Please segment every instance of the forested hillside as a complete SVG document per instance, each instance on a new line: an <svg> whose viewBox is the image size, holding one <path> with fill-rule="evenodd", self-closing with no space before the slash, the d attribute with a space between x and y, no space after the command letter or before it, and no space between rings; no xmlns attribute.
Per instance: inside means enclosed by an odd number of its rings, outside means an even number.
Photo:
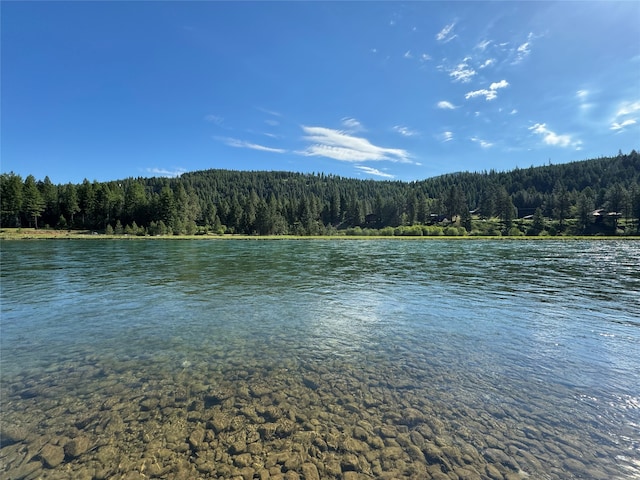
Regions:
<svg viewBox="0 0 640 480"><path fill-rule="evenodd" d="M54 185L47 176L44 180L7 173L0 175L1 227L34 227L89 229L121 234L238 233L264 235L295 234L302 235L372 233L387 235L475 234L532 235L545 234L638 233L640 220L640 156L635 150L626 155L502 172L455 173L415 182L361 180L322 174L305 174L285 172L210 170L186 173L177 178L132 178L109 182L85 181L80 184Z"/></svg>

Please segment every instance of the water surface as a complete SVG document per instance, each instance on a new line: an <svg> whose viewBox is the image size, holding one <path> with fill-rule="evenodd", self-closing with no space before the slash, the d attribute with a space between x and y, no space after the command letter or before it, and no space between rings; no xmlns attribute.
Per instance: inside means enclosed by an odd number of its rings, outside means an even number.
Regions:
<svg viewBox="0 0 640 480"><path fill-rule="evenodd" d="M315 478L491 478L640 478L640 243L628 241L288 241L117 241L111 240L10 241L2 244L1 300L2 444L0 462L11 479L26 471L35 478L106 478L134 473L160 478Z"/></svg>

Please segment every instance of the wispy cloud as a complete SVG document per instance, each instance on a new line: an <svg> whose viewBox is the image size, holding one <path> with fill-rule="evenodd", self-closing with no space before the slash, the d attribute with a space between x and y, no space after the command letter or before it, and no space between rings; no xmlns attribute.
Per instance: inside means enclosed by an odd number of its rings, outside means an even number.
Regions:
<svg viewBox="0 0 640 480"><path fill-rule="evenodd" d="M477 137L472 137L469 139L475 143L477 143L483 148L489 148L493 146L494 144L490 142L484 140Z"/></svg>
<svg viewBox="0 0 640 480"><path fill-rule="evenodd" d="M619 131L624 129L629 126L633 125L637 123L637 119L629 119L625 120L620 123L613 121L610 128L612 130Z"/></svg>
<svg viewBox="0 0 640 480"><path fill-rule="evenodd" d="M482 89L474 91L467 92L465 95L465 99L484 96L487 101L497 98L497 90L509 86L509 83L505 80L500 80L502 81L492 83L489 87L489 89Z"/></svg>
<svg viewBox="0 0 640 480"><path fill-rule="evenodd" d="M453 23L446 25L437 33L435 37L438 42L446 43L452 40L458 36L452 33L453 29L455 25L455 21Z"/></svg>
<svg viewBox="0 0 640 480"><path fill-rule="evenodd" d="M367 174L381 177L386 178L395 178L395 175L383 172L377 169L371 167L359 165L356 165L355 168L360 170Z"/></svg>
<svg viewBox="0 0 640 480"><path fill-rule="evenodd" d="M217 125L221 125L224 119L220 116L211 114L209 114L204 117L205 122L206 121Z"/></svg>
<svg viewBox="0 0 640 480"><path fill-rule="evenodd" d="M312 143L305 150L297 153L308 156L321 156L347 162L384 161L407 163L413 163L408 152L402 149L387 148L374 145L367 139L350 135L342 131L322 127L302 126L305 135L304 139Z"/></svg>
<svg viewBox="0 0 640 480"><path fill-rule="evenodd" d="M342 126L350 133L361 132L365 131L365 129L361 122L354 118L350 117L344 117L341 121Z"/></svg>
<svg viewBox="0 0 640 480"><path fill-rule="evenodd" d="M409 50L405 52L403 56L406 59L412 59L413 57L413 56L410 50Z"/></svg>
<svg viewBox="0 0 640 480"><path fill-rule="evenodd" d="M590 92L587 90L583 89L576 91L576 96L581 100L586 100L586 99L589 95Z"/></svg>
<svg viewBox="0 0 640 480"><path fill-rule="evenodd" d="M438 139L443 142L445 142L445 143L450 141L453 140L453 132L449 131L445 131L438 135Z"/></svg>
<svg viewBox="0 0 640 480"><path fill-rule="evenodd" d="M273 110L266 109L262 107L256 107L256 109L266 114L278 117L281 117L282 115L281 113Z"/></svg>
<svg viewBox="0 0 640 480"><path fill-rule="evenodd" d="M272 119L268 119L264 121L266 122L265 123L271 126L278 126L280 122L276 120Z"/></svg>
<svg viewBox="0 0 640 480"><path fill-rule="evenodd" d="M579 140L573 140L571 136L567 134L558 134L550 130L545 123L538 123L528 128L529 130L538 135L541 136L543 141L546 145L564 147L562 148L573 147L580 151L582 142Z"/></svg>
<svg viewBox="0 0 640 480"><path fill-rule="evenodd" d="M467 83L478 73L467 63L470 57L466 57L463 61L453 68L448 69L449 76L455 81L458 81L462 83Z"/></svg>
<svg viewBox="0 0 640 480"><path fill-rule="evenodd" d="M516 48L515 53L515 60L511 63L516 64L521 62L527 57L528 57L531 52L531 46L534 33L530 32L527 37L527 41L521 44Z"/></svg>
<svg viewBox="0 0 640 480"><path fill-rule="evenodd" d="M431 56L425 53L424 53L420 55L420 61L422 62L426 62L431 60L432 58Z"/></svg>
<svg viewBox="0 0 640 480"><path fill-rule="evenodd" d="M635 102L626 102L622 104L619 108L618 112L616 113L616 117L620 117L637 113L640 113L640 100Z"/></svg>
<svg viewBox="0 0 640 480"><path fill-rule="evenodd" d="M418 135L418 132L410 129L405 126L397 125L393 127L393 130L402 135L402 136L409 137Z"/></svg>
<svg viewBox="0 0 640 480"><path fill-rule="evenodd" d="M177 177L181 175L187 171L186 169L182 168L175 168L171 170L162 168L156 168L146 168L145 171L153 175L163 177Z"/></svg>
<svg viewBox="0 0 640 480"><path fill-rule="evenodd" d="M620 105L614 117L611 122L610 129L618 132L622 132L628 127L637 124L640 116L640 101L633 102L625 102Z"/></svg>
<svg viewBox="0 0 640 480"><path fill-rule="evenodd" d="M276 148L274 148L237 139L233 138L214 137L217 139L223 141L226 145L237 148L246 148L261 151L273 153L286 153L287 150Z"/></svg>
<svg viewBox="0 0 640 480"><path fill-rule="evenodd" d="M456 109L457 107L448 101L442 100L444 101L439 101L437 104L437 108L442 109Z"/></svg>
<svg viewBox="0 0 640 480"><path fill-rule="evenodd" d="M480 42L473 48L483 51L485 51L488 46L492 43L492 40L485 40Z"/></svg>
<svg viewBox="0 0 640 480"><path fill-rule="evenodd" d="M493 58L489 58L482 64L477 68L482 69L483 69L495 64L496 60Z"/></svg>
<svg viewBox="0 0 640 480"><path fill-rule="evenodd" d="M579 103L579 107L582 112L586 112L591 109L595 105L587 101L591 95L591 91L585 89L577 90L575 95Z"/></svg>

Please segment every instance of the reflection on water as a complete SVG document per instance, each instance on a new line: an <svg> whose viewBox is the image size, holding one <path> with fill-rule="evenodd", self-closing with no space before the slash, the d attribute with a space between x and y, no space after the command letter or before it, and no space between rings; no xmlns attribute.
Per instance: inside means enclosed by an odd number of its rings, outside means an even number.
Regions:
<svg viewBox="0 0 640 480"><path fill-rule="evenodd" d="M640 478L640 319L640 246L635 242L348 241L89 241L11 242L2 244L1 424L0 462L9 478L107 478L137 474L152 478L494 478Z"/></svg>

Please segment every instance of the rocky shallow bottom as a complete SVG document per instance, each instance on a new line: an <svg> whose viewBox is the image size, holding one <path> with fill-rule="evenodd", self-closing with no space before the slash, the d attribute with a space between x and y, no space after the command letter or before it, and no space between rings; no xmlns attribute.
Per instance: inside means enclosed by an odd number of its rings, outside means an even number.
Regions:
<svg viewBox="0 0 640 480"><path fill-rule="evenodd" d="M521 389L516 380L507 392L490 383L419 368L420 357L401 362L389 358L355 362L349 358L281 360L219 358L181 359L107 358L86 354L80 359L57 363L37 373L3 374L1 397L0 477L7 479L135 479L158 478L185 479L209 478L254 479L390 479L405 478L447 480L514 480L523 478L558 479L584 478L597 479L629 478L637 461L589 418L567 418L567 412L550 413L548 394L535 396L535 389ZM477 381L471 397L464 384Z"/></svg>

